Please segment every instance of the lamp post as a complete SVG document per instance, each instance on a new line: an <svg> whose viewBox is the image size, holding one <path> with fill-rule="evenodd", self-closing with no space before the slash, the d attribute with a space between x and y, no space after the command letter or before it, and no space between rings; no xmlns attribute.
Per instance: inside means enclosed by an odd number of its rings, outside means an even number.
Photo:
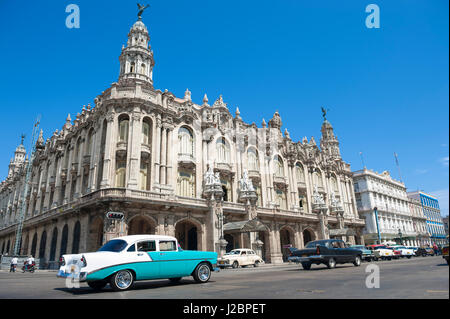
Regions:
<svg viewBox="0 0 450 319"><path fill-rule="evenodd" d="M379 226L378 216L377 207L374 207L374 211L376 223L377 230L378 244L381 244L381 237L380 233Z"/></svg>
<svg viewBox="0 0 450 319"><path fill-rule="evenodd" d="M398 229L398 233L400 240L400 244L403 245L402 236L402 234L401 229Z"/></svg>

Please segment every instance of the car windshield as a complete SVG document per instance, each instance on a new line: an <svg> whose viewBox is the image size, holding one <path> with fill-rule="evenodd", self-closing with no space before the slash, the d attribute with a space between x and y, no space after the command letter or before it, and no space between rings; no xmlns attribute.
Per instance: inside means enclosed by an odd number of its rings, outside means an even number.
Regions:
<svg viewBox="0 0 450 319"><path fill-rule="evenodd" d="M365 247L361 245L353 245L349 247L352 248L364 249Z"/></svg>
<svg viewBox="0 0 450 319"><path fill-rule="evenodd" d="M385 246L378 246L374 248L375 250L380 249L387 249L387 247Z"/></svg>
<svg viewBox="0 0 450 319"><path fill-rule="evenodd" d="M123 240L115 239L117 240L112 240L108 242L99 249L98 251L121 252L119 251L121 251L128 246L127 242Z"/></svg>
<svg viewBox="0 0 450 319"><path fill-rule="evenodd" d="M240 252L239 250L233 250L225 254L229 255L238 254L239 256Z"/></svg>
<svg viewBox="0 0 450 319"><path fill-rule="evenodd" d="M402 246L398 246L394 248L398 249L406 249L406 247Z"/></svg>

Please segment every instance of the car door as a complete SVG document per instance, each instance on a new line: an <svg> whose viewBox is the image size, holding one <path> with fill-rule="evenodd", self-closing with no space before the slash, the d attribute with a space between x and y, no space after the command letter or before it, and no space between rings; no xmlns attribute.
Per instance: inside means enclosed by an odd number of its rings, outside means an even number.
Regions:
<svg viewBox="0 0 450 319"><path fill-rule="evenodd" d="M246 250L242 250L244 251L241 251L240 258L240 265L243 266L244 266L249 264L249 256Z"/></svg>
<svg viewBox="0 0 450 319"><path fill-rule="evenodd" d="M168 278L181 277L190 275L195 268L199 261L197 258L194 258L195 251L187 251L179 250L174 240L159 240L158 244L159 244L158 251L152 253L153 258L157 261L159 269L160 278Z"/></svg>
<svg viewBox="0 0 450 319"><path fill-rule="evenodd" d="M127 253L135 255L138 262L135 266L137 280L146 279L153 279L159 277L159 269L158 265L154 260L151 255L152 252L156 251L156 244L155 240L143 240L136 243L128 249Z"/></svg>
<svg viewBox="0 0 450 319"><path fill-rule="evenodd" d="M339 242L336 240L332 240L334 241L330 241L328 245L329 249L329 255L334 258L336 262L343 262L343 258L342 249L339 245Z"/></svg>

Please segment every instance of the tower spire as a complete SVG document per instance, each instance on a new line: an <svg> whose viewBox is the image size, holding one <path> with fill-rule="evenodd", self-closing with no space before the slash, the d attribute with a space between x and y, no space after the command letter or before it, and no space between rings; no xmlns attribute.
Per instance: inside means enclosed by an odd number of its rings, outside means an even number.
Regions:
<svg viewBox="0 0 450 319"><path fill-rule="evenodd" d="M153 87L153 79L152 81L154 63L153 54L149 43L150 39L149 33L146 26L142 21L141 15L148 5L144 6L138 4L139 11L138 14L138 19L133 25L129 31L127 45L123 47L119 59L120 63L119 82L126 81L133 81L137 82L148 83Z"/></svg>

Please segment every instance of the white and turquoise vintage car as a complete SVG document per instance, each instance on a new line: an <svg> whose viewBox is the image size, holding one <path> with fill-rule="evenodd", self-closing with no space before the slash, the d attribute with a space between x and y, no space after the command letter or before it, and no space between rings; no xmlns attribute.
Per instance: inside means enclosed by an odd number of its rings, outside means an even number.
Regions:
<svg viewBox="0 0 450 319"><path fill-rule="evenodd" d="M132 235L128 236L115 238L109 241L96 252L77 254L63 255L60 259L60 268L57 276L64 278L70 277L76 278L81 282L85 282L94 289L101 289L109 283L112 289L116 291L123 291L129 289L135 281L143 280L162 279L166 278L173 282L178 282L182 277L193 276L196 282L205 283L209 281L212 271L219 271L216 252L182 250L179 246L176 238L170 236L150 235Z"/></svg>

